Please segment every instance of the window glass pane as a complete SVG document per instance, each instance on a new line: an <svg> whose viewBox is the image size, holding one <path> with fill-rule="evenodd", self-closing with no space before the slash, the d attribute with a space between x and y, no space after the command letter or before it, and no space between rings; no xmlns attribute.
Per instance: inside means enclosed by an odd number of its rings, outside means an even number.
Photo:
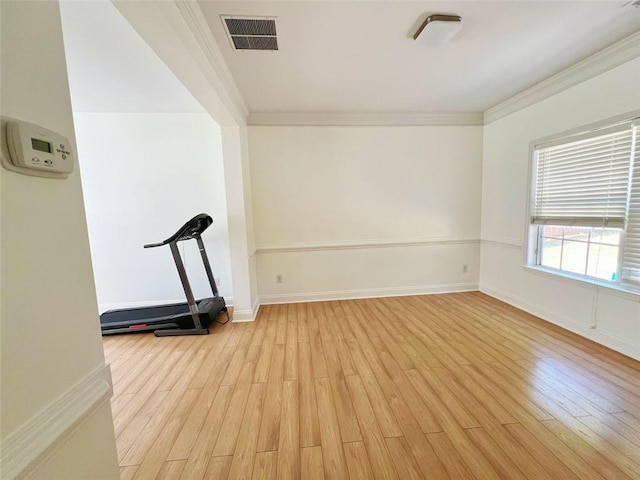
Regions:
<svg viewBox="0 0 640 480"><path fill-rule="evenodd" d="M619 247L609 245L591 244L589 250L589 254L587 271L587 275L607 280L617 280L618 259Z"/></svg>
<svg viewBox="0 0 640 480"><path fill-rule="evenodd" d="M562 240L558 239L543 238L541 244L542 248L541 251L540 264L547 267L559 269L560 268L560 264L562 245Z"/></svg>
<svg viewBox="0 0 640 480"><path fill-rule="evenodd" d="M539 265L610 281L619 281L618 275L621 234L621 229L610 229L583 227L540 226L540 250Z"/></svg>
<svg viewBox="0 0 640 480"><path fill-rule="evenodd" d="M586 274L586 265L588 244L585 242L569 241L565 239L563 243L563 249L561 269L570 272L582 274Z"/></svg>
<svg viewBox="0 0 640 480"><path fill-rule="evenodd" d="M564 239L567 240L582 241L586 242L589 241L590 232L593 230L591 227L564 227Z"/></svg>
<svg viewBox="0 0 640 480"><path fill-rule="evenodd" d="M563 239L563 232L565 227L550 225L545 225L541 227L542 231L542 236L549 238L554 238Z"/></svg>
<svg viewBox="0 0 640 480"><path fill-rule="evenodd" d="M620 245L621 230L613 229L593 229L591 240L592 242L603 243L616 246Z"/></svg>

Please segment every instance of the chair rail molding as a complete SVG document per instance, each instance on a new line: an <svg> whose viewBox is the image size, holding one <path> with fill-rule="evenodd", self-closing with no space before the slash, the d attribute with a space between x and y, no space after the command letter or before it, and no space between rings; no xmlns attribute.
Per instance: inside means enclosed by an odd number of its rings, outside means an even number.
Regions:
<svg viewBox="0 0 640 480"><path fill-rule="evenodd" d="M255 254L286 253L312 251L346 250L355 249L387 248L400 247L409 247L439 245L480 244L480 239L475 237L430 237L426 238L390 239L378 239L346 241L305 242L286 244L265 244L257 246Z"/></svg>

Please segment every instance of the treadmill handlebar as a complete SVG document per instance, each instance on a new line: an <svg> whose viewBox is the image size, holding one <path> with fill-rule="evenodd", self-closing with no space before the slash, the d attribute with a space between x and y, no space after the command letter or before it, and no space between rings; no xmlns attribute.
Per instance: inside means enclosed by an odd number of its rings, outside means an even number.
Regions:
<svg viewBox="0 0 640 480"><path fill-rule="evenodd" d="M143 245L143 248L152 248L166 245L169 242L164 241L160 243L147 244Z"/></svg>
<svg viewBox="0 0 640 480"><path fill-rule="evenodd" d="M199 238L202 233L213 223L213 219L208 214L198 214L187 222L175 233L170 237L159 243L145 244L143 248L152 248L166 245L175 242Z"/></svg>

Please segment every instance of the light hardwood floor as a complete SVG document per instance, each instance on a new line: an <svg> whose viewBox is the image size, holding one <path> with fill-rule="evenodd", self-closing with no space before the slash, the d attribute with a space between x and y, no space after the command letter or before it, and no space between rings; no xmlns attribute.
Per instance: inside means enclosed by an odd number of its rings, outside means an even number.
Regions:
<svg viewBox="0 0 640 480"><path fill-rule="evenodd" d="M262 306L256 322L212 326L209 336L157 338L150 334L104 337L106 360L111 364L114 383L113 414L122 479L280 478L303 479L472 479L640 479L640 364L480 293L471 293L284 305Z"/></svg>

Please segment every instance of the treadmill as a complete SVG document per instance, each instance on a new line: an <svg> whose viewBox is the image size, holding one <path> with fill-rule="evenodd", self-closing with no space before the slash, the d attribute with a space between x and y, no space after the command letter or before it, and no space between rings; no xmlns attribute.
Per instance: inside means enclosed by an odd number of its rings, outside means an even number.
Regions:
<svg viewBox="0 0 640 480"><path fill-rule="evenodd" d="M202 239L201 234L214 222L208 214L199 214L184 224L177 232L167 239L159 243L143 245L145 249L169 245L188 302L155 306L113 310L107 311L100 315L102 335L129 333L145 331L153 331L156 336L200 335L209 334L208 327L221 312L225 312L227 317L225 323L229 320L229 316L225 301L219 294ZM195 239L198 245L206 273L209 281L213 296L196 302L178 249L177 242Z"/></svg>

